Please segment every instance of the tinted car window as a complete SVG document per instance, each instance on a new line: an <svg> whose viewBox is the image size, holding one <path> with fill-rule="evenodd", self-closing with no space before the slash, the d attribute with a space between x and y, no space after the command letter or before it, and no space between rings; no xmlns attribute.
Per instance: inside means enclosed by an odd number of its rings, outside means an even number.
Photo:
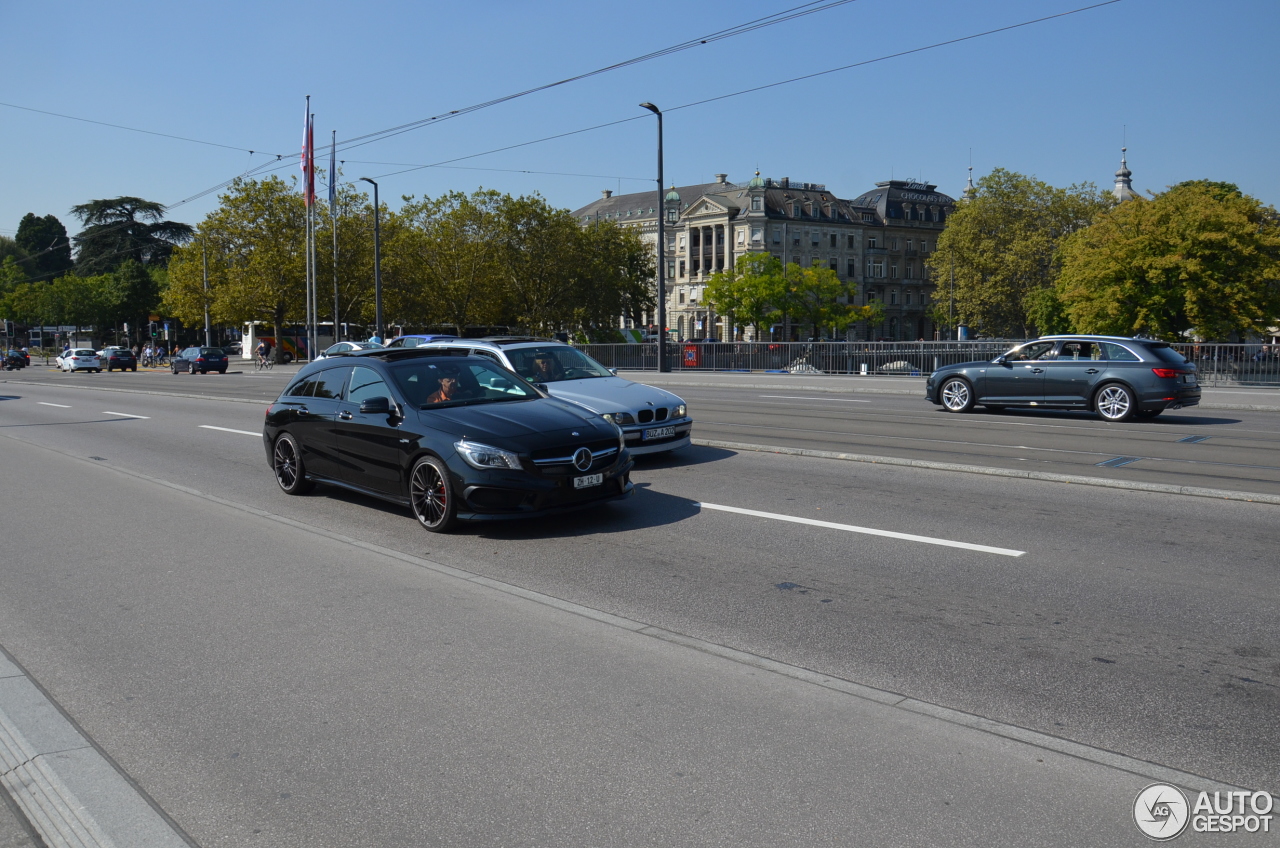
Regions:
<svg viewBox="0 0 1280 848"><path fill-rule="evenodd" d="M1115 343L1105 342L1101 342L1100 345L1103 350L1103 355L1106 360L1113 361L1141 361L1138 356L1123 346Z"/></svg>
<svg viewBox="0 0 1280 848"><path fill-rule="evenodd" d="M348 367L340 367L322 371L314 375L311 380L313 387L311 395L318 398L341 399L346 379L352 369Z"/></svg>
<svg viewBox="0 0 1280 848"><path fill-rule="evenodd" d="M1011 350L1006 355L1006 359L1010 361L1021 361L1045 359L1051 358L1055 343L1050 341L1047 342L1033 342Z"/></svg>
<svg viewBox="0 0 1280 848"><path fill-rule="evenodd" d="M291 397L310 397L315 384L313 379L308 379L299 380L286 389L284 395Z"/></svg>
<svg viewBox="0 0 1280 848"><path fill-rule="evenodd" d="M1086 341L1069 341L1063 343L1057 359L1070 361L1087 360L1097 360L1101 354L1095 343Z"/></svg>
<svg viewBox="0 0 1280 848"><path fill-rule="evenodd" d="M588 378L613 376L608 370L575 348L561 345L550 345L508 350L507 354L515 371L527 380L541 383Z"/></svg>
<svg viewBox="0 0 1280 848"><path fill-rule="evenodd" d="M352 403L358 404L369 399L379 397L386 397L390 400L390 393L386 384L374 370L363 366L358 366L353 369L347 400Z"/></svg>
<svg viewBox="0 0 1280 848"><path fill-rule="evenodd" d="M1177 365L1185 364L1187 361L1182 355L1168 345L1156 345L1150 344L1145 346L1153 355L1165 363Z"/></svg>

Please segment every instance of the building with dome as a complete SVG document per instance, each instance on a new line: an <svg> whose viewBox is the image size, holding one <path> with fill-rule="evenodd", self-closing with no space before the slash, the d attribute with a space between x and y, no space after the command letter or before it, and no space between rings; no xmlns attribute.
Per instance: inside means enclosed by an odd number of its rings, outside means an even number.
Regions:
<svg viewBox="0 0 1280 848"><path fill-rule="evenodd" d="M1120 169L1115 173L1115 186L1113 192L1114 196L1118 201L1122 202L1134 199L1140 196L1132 190L1131 180L1132 174L1127 165L1127 147L1122 147L1122 160Z"/></svg>
<svg viewBox="0 0 1280 848"><path fill-rule="evenodd" d="M584 227L601 220L638 228L645 240L656 245L658 214L665 214L666 253L667 325L676 337L734 339L733 329L705 303L704 289L712 274L734 265L740 255L767 251L785 264L820 265L833 269L847 288L846 302L861 306L874 299L884 304L885 320L880 326L855 325L845 334L848 339L914 340L935 338L937 331L927 314L935 287L924 264L954 207L954 200L932 184L903 180L884 181L852 200L840 199L823 184L762 177L758 173L744 186L729 181L726 174L716 174L712 183L669 187L659 211L654 191L619 196L605 190L601 198L573 212ZM770 333L773 340L805 340L812 328L777 324ZM645 324L652 327L655 316L645 316Z"/></svg>

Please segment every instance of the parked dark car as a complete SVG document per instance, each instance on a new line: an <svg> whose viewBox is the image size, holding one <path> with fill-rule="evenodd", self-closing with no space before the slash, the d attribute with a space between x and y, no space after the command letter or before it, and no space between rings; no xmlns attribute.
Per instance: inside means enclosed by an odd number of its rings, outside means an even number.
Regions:
<svg viewBox="0 0 1280 848"><path fill-rule="evenodd" d="M115 369L137 371L137 359L131 350L124 348L106 348L99 354L106 371L110 372Z"/></svg>
<svg viewBox="0 0 1280 848"><path fill-rule="evenodd" d="M10 349L5 354L3 361L4 370L17 370L29 366L30 362L29 355L18 349Z"/></svg>
<svg viewBox="0 0 1280 848"><path fill-rule="evenodd" d="M969 412L976 404L997 410L1016 407L1033 408L1089 409L1111 422L1158 416L1164 410L1198 405L1201 395L1196 367L1165 342L1147 339L1084 335L1044 337L1013 348L989 362L970 362L943 367L931 374L926 385L926 399L952 412Z"/></svg>
<svg viewBox="0 0 1280 848"><path fill-rule="evenodd" d="M176 374L184 372L194 374L199 373L203 374L215 371L221 374L225 374L228 366L228 358L223 349L210 347L190 347L173 356L171 360L171 373Z"/></svg>
<svg viewBox="0 0 1280 848"><path fill-rule="evenodd" d="M263 437L268 462L282 491L296 495L321 482L410 507L422 528L439 533L451 529L457 521L535 517L625 498L634 490L628 476L633 464L619 428L601 416L575 404L552 398L494 361L482 357L450 355L449 351L382 349L338 355L306 365L266 412Z"/></svg>

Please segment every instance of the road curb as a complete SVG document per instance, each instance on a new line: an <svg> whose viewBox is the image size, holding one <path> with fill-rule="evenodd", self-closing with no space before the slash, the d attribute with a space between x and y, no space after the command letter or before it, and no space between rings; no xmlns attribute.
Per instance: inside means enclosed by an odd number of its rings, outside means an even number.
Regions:
<svg viewBox="0 0 1280 848"><path fill-rule="evenodd" d="M49 848L191 848L195 845L78 728L33 679L5 652L0 655L0 782Z"/></svg>
<svg viewBox="0 0 1280 848"><path fill-rule="evenodd" d="M1092 477L959 464L881 456L856 454L695 438L691 444L733 450L739 450L907 467L1064 483L1128 490L1280 505L1280 495L1130 481L1119 481Z"/></svg>

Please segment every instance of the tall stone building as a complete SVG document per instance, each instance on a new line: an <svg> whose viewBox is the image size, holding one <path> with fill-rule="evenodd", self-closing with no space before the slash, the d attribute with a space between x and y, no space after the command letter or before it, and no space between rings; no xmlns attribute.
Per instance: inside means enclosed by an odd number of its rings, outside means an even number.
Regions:
<svg viewBox="0 0 1280 848"><path fill-rule="evenodd" d="M876 298L884 305L885 319L879 326L855 325L844 336L850 339L932 339L937 331L926 314L935 288L924 264L955 205L952 198L936 191L936 185L902 180L883 181L853 200L839 199L824 184L761 178L758 173L745 186L729 182L726 174L716 174L713 183L670 187L659 210L656 192L616 195L606 190L600 199L573 212L584 226L603 220L640 229L643 238L656 245L658 214L665 214L666 238L667 327L679 338L735 338L735 331L705 303L705 286L713 274L733 265L740 255L767 251L786 264L819 265L833 269L846 286L845 302L861 306ZM777 324L763 340L806 339L812 328ZM653 325L654 316L646 316L645 325Z"/></svg>

